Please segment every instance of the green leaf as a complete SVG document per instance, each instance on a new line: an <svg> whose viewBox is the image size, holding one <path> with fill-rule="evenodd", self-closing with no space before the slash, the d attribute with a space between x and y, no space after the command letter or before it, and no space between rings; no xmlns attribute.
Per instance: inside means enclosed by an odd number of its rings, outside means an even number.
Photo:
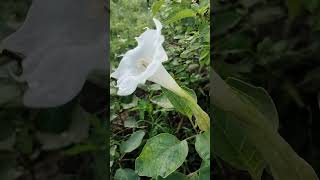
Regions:
<svg viewBox="0 0 320 180"><path fill-rule="evenodd" d="M155 103L156 104L161 107L165 108L166 109L170 109L174 108L174 107L169 100L164 94L160 94L162 95L158 95L151 98L151 102Z"/></svg>
<svg viewBox="0 0 320 180"><path fill-rule="evenodd" d="M187 180L199 180L199 174L197 173L193 173L189 175L188 174Z"/></svg>
<svg viewBox="0 0 320 180"><path fill-rule="evenodd" d="M195 148L198 153L203 160L206 161L210 161L210 131L207 131L203 133L196 136Z"/></svg>
<svg viewBox="0 0 320 180"><path fill-rule="evenodd" d="M174 15L164 23L166 24L170 24L180 20L188 17L192 17L196 16L196 14L193 10L189 9L185 9L180 11Z"/></svg>
<svg viewBox="0 0 320 180"><path fill-rule="evenodd" d="M133 128L138 127L138 124L136 120L132 117L127 117L129 118L125 120L124 123L124 127L129 128Z"/></svg>
<svg viewBox="0 0 320 180"><path fill-rule="evenodd" d="M192 114L192 109L188 106L186 105L189 104L188 100L182 98L171 91L164 88L162 88L163 91L165 95L166 96L177 111L185 115L190 119L192 118L193 112ZM196 95L194 91L185 87L182 88L191 95L195 100L197 99Z"/></svg>
<svg viewBox="0 0 320 180"><path fill-rule="evenodd" d="M122 142L121 146L120 144L120 149L122 153L127 153L131 152L140 146L140 145L142 141L144 136L145 136L145 132L143 130L139 130L139 131L134 132L127 141Z"/></svg>
<svg viewBox="0 0 320 180"><path fill-rule="evenodd" d="M266 91L266 90L260 87L256 87L235 78L228 78L226 81L239 95L248 100L252 103L252 105L256 106L256 109L265 115L266 117L271 123L275 130L277 130L279 126L279 122L278 113L275 105L271 97Z"/></svg>
<svg viewBox="0 0 320 180"><path fill-rule="evenodd" d="M255 105L248 100L243 98L227 84L226 84L214 70L211 70L211 101L213 105L226 112L236 117L243 128L244 133L256 148L268 165L275 180L281 180L285 179L296 180L319 180L315 172L309 164L301 158L298 155L290 146L279 134L274 128L270 120L267 119L266 113L258 110ZM217 122L222 119L216 119Z"/></svg>
<svg viewBox="0 0 320 180"><path fill-rule="evenodd" d="M210 180L210 166L203 166L205 167L201 167L199 171L199 180Z"/></svg>
<svg viewBox="0 0 320 180"><path fill-rule="evenodd" d="M136 174L134 170L130 169L126 169L128 168L124 169L121 168L117 170L115 175L114 180L140 180L140 177Z"/></svg>
<svg viewBox="0 0 320 180"><path fill-rule="evenodd" d="M247 134L243 131L243 127L239 123L237 119L230 114L222 112L215 108L214 112L215 116L212 132L213 144L213 152L222 159L238 169L245 170L249 172L253 179L257 180L261 178L262 173L266 165L265 161L261 155L257 150L254 144L248 139Z"/></svg>
<svg viewBox="0 0 320 180"><path fill-rule="evenodd" d="M135 162L135 169L137 173L141 176L155 177L160 176L165 178L178 169L182 165L186 158L188 153L188 145L186 140L181 141L173 135L166 133L162 133L148 140L142 151L140 155Z"/></svg>
<svg viewBox="0 0 320 180"><path fill-rule="evenodd" d="M187 116L194 127L198 126L200 130L205 131L207 131L210 127L210 119L207 113L203 111L203 110L197 103L196 95L195 94L193 90L187 88L183 88L186 94L182 95L178 95L170 91L165 89L163 90L169 100L175 108L178 111L183 114ZM196 117L195 118L195 125L192 120L192 116Z"/></svg>
<svg viewBox="0 0 320 180"><path fill-rule="evenodd" d="M164 0L159 0L155 2L154 1L154 5L153 3L151 10L152 10L152 15L155 16L160 10L160 9L164 2Z"/></svg>
<svg viewBox="0 0 320 180"><path fill-rule="evenodd" d="M121 104L123 108L124 109L128 109L136 107L138 104L138 99L139 101L138 97L134 96L131 102L129 103L123 103Z"/></svg>
<svg viewBox="0 0 320 180"><path fill-rule="evenodd" d="M157 179L153 178L152 180L184 180L186 179L186 175L183 174L179 172L173 172L173 173L169 175L169 176L165 178L159 177Z"/></svg>

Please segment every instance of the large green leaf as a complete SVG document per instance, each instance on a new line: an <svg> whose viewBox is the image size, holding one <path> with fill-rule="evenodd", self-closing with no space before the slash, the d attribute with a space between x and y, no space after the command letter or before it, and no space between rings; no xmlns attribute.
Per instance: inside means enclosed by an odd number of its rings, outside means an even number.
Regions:
<svg viewBox="0 0 320 180"><path fill-rule="evenodd" d="M256 106L248 100L243 98L226 83L221 78L213 69L211 72L211 92L211 102L217 107L234 115L243 128L244 134L246 134L248 138L257 149L269 166L272 174L275 180L284 180L288 179L293 180L318 180L318 177L310 165L297 155L297 154L283 138L278 133L268 119L268 116L264 113L257 110Z"/></svg>
<svg viewBox="0 0 320 180"><path fill-rule="evenodd" d="M135 169L137 173L141 176L155 177L160 176L164 178L168 176L181 166L185 160L187 156L188 152L188 145L186 140L181 141L173 135L166 133L162 133L148 140L142 151L140 155L135 162Z"/></svg>
<svg viewBox="0 0 320 180"><path fill-rule="evenodd" d="M266 164L263 158L254 145L248 138L246 133L243 130L243 128L238 121L232 114L223 112L215 108L214 114L215 118L214 124L212 128L213 148L213 152L222 159L238 169L245 170L249 172L252 178L256 180L260 180L261 176Z"/></svg>
<svg viewBox="0 0 320 180"><path fill-rule="evenodd" d="M142 141L144 136L145 136L145 132L143 130L139 130L139 131L134 132L127 141L124 141L120 146L120 148L121 152L126 153L132 152L134 150L139 147Z"/></svg>
<svg viewBox="0 0 320 180"><path fill-rule="evenodd" d="M117 170L115 175L114 180L140 180L140 177L136 174L134 170L130 169L121 169L121 168Z"/></svg>
<svg viewBox="0 0 320 180"><path fill-rule="evenodd" d="M266 90L260 87L256 87L237 79L233 78L228 78L226 81L233 89L240 96L250 101L251 104L255 106L257 110L264 114L274 128L276 130L277 130L279 126L279 122L278 113L275 105L272 99L268 93L267 94Z"/></svg>
<svg viewBox="0 0 320 180"><path fill-rule="evenodd" d="M198 153L202 159L206 161L210 161L210 131L207 131L203 133L196 136L195 148Z"/></svg>

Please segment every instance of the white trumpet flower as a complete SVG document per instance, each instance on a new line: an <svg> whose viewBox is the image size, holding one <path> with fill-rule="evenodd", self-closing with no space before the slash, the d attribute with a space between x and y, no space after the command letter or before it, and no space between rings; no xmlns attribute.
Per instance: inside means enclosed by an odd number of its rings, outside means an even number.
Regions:
<svg viewBox="0 0 320 180"><path fill-rule="evenodd" d="M201 119L206 119L206 123L198 123L200 129L208 129L208 121L209 117L197 104L191 96L180 87L172 77L166 70L162 64L164 62L168 60L167 54L162 45L164 41L164 37L161 33L162 25L157 19L153 19L157 29L149 29L149 28L138 37L136 39L138 43L137 47L125 53L117 69L110 76L117 79L117 84L118 90L117 94L120 96L126 96L131 94L135 91L139 84L144 84L147 80L156 83L169 90L173 92L179 96L187 99L190 103L193 108L195 116Z"/></svg>
<svg viewBox="0 0 320 180"><path fill-rule="evenodd" d="M168 60L168 57L162 45L164 41L164 37L161 33L162 25L157 19L153 19L157 29L148 29L138 37L136 39L138 43L137 47L125 53L116 71L111 74L111 78L112 77L117 79L118 95L123 96L129 95L133 93L139 84L144 84L148 80L158 84L174 92L179 91L180 88L173 78L170 75L163 66L162 63Z"/></svg>

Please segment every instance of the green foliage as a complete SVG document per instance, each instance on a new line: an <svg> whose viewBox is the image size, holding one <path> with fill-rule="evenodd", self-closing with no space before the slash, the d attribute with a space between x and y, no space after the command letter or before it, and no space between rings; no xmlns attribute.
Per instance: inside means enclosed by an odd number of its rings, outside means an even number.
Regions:
<svg viewBox="0 0 320 180"><path fill-rule="evenodd" d="M191 107L186 104L190 104L189 103L187 99L183 99L179 96L172 92L163 88L163 91L165 95L176 110L177 111L185 115L191 120L192 118L193 113ZM188 93L197 101L197 98L195 93L193 90L186 88L183 89Z"/></svg>
<svg viewBox="0 0 320 180"><path fill-rule="evenodd" d="M208 132L205 132L196 136L195 147L195 148L199 155L203 160L204 161L209 161L210 159L210 146L207 145L210 145L210 131L206 131Z"/></svg>
<svg viewBox="0 0 320 180"><path fill-rule="evenodd" d="M185 160L187 156L188 152L187 140L179 141L174 135L163 133L149 139L143 149L140 155L135 162L135 168L140 176L155 177L160 176L164 178L168 176L180 167Z"/></svg>
<svg viewBox="0 0 320 180"><path fill-rule="evenodd" d="M141 130L134 132L127 141L121 143L120 148L121 152L126 153L128 153L134 150L140 146L138 145L140 145L145 134L146 133L142 130Z"/></svg>
<svg viewBox="0 0 320 180"><path fill-rule="evenodd" d="M216 20L214 24L218 32L215 32L215 56L212 65L225 81L225 83L212 72L212 100L214 107L214 125L212 129L214 146L213 151L219 157L215 160L221 163L222 169L227 170L229 165L238 169L248 171L253 179L264 179L271 175L275 179L318 179L315 172L319 173L318 156L318 144L308 143L313 136L318 137L317 132L304 126L316 125L313 120L319 108L313 102L320 88L316 74L320 61L313 59L319 50L317 22L319 6L319 1L288 0L284 3L277 1L248 1L244 0L239 1L222 3L216 2L214 18ZM268 167L263 176L261 176L263 168ZM305 136L305 132L311 133L310 136ZM310 144L306 151L306 143ZM277 130L281 132L282 138Z"/></svg>
<svg viewBox="0 0 320 180"><path fill-rule="evenodd" d="M243 128L238 127L236 132L242 129L244 133L244 136L248 138L250 143L257 148L257 151L261 154L262 158L268 165L274 178L278 180L287 178L300 180L304 178L318 180L317 176L314 171L304 160L300 158L288 144L281 137L274 128L273 121L268 118L267 112L261 110L246 98L244 98L233 89L220 79L214 71L212 71L215 85L213 91L216 93L212 96L213 100L212 102L225 111L228 111L229 115L231 112L238 120L233 122L230 118L218 116L218 120L221 121L225 119L228 120L228 124L236 122L241 124ZM242 142L240 145L236 145L235 152L238 153L243 151L243 147L246 147L243 135L237 135L233 137L230 129L226 129L231 125L224 126L215 125L222 129L222 134L224 133L229 136L227 141L231 142L230 139L242 137L242 140L238 139L231 143L231 146L225 149L230 149L234 148L232 144ZM259 174L252 174L253 178L260 179ZM234 152L230 152L231 153L223 156L230 158ZM230 99L222 99L217 96L228 97ZM228 162L235 164L237 164L229 158ZM215 144L216 148L221 146L223 143L219 144ZM243 154L241 154L241 161L243 157L247 157ZM252 152L248 153L252 156ZM233 102L233 104L229 103Z"/></svg>
<svg viewBox="0 0 320 180"><path fill-rule="evenodd" d="M114 179L117 180L140 180L140 177L136 174L134 170L130 169L118 169L116 172Z"/></svg>
<svg viewBox="0 0 320 180"><path fill-rule="evenodd" d="M145 176L155 179L186 179L194 175L208 178L209 165L203 168L201 166L202 159L197 152L204 154L208 153L209 141L198 136L197 151L195 145L195 140L198 133L193 124L192 113L181 98L169 91L161 88L159 85L148 82L137 89L133 95L125 97L116 96L117 89L115 79L110 79L111 105L111 113L112 135L110 139L112 149L111 153L111 170L112 178L116 176L119 169L132 168L141 178ZM144 32L144 27L154 28L152 21L153 17L161 21L163 25L162 33L165 37L164 48L168 54L169 60L163 64L168 71L180 86L193 88L187 90L194 97L204 110L208 110L208 93L210 53L209 1L194 2L186 1L151 0L149 5L145 0L136 1L114 0L111 3L111 57L112 71L119 63L123 54L137 45L134 38ZM140 131L146 132L140 145L129 153L123 153L122 148L135 133ZM207 147L202 152L198 147Z"/></svg>

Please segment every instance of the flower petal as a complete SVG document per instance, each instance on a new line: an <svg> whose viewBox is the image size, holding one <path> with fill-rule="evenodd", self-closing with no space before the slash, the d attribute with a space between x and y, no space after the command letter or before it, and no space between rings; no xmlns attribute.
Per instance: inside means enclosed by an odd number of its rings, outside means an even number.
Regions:
<svg viewBox="0 0 320 180"><path fill-rule="evenodd" d="M90 1L86 0L33 0L25 21L21 28L3 41L0 46L0 51L5 49L11 51L23 54L24 58L22 62L23 71L22 74L22 79L26 80L28 84L23 100L25 106L38 108L59 106L68 102L79 93L84 84L89 72L99 69L107 71L107 59L106 34L107 24L106 22L107 12L104 7L105 3L103 0L94 0Z"/></svg>
<svg viewBox="0 0 320 180"><path fill-rule="evenodd" d="M157 31L160 31L161 33L162 26L161 22L158 20L154 18L153 19L153 20L156 26Z"/></svg>
<svg viewBox="0 0 320 180"><path fill-rule="evenodd" d="M161 63L169 59L162 45L164 41L164 37L161 33L162 25L157 19L153 19L156 25L156 29L148 29L144 32L138 37L136 39L138 43L137 47L133 49L128 51L123 57L117 69L111 75L111 77L118 79L117 84L119 89L117 94L121 96L132 94L135 90L139 84L143 84L150 78L154 76L158 76L157 73L161 68L165 70ZM166 72L170 78L174 81L170 75ZM171 79L170 82L172 84Z"/></svg>

